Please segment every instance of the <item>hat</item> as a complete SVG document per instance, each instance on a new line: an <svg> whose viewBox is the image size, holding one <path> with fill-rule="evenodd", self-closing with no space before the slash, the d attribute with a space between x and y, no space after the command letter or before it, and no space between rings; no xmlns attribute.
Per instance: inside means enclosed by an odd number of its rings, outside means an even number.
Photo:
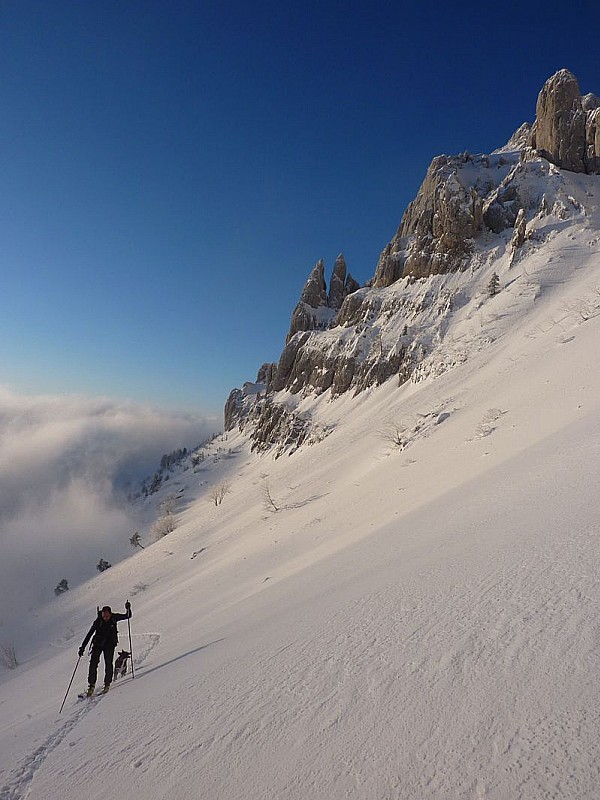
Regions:
<svg viewBox="0 0 600 800"><path fill-rule="evenodd" d="M112 610L110 606L107 605L101 608L102 612L106 611L112 614Z"/></svg>

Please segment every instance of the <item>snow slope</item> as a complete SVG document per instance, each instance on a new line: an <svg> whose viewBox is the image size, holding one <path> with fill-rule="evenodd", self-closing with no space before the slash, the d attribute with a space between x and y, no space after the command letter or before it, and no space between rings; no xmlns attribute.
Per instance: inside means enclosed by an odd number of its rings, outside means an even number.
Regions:
<svg viewBox="0 0 600 800"><path fill-rule="evenodd" d="M418 381L398 387L393 379L356 397L302 401L320 425L333 431L321 442L282 459L253 454L240 433L213 444L215 457L172 478L180 498L177 531L22 620L16 643L23 662L17 670L0 672L0 800L78 800L88 798L249 800L430 799L597 798L600 781L600 681L597 666L600 650L600 510L596 499L600 461L600 241L597 218L562 227L514 266L503 265L501 293L490 299L475 298L456 315L442 345ZM119 609L130 597L136 676L117 683L106 698L77 703L75 690L86 685L83 658L62 714L57 713L77 660L77 649L100 603ZM210 489L227 481L232 489L219 507L210 502ZM390 431L401 431L405 447L394 447ZM279 510L265 507L266 485ZM496 263L480 273L484 288ZM122 646L127 644L127 625L120 623Z"/></svg>

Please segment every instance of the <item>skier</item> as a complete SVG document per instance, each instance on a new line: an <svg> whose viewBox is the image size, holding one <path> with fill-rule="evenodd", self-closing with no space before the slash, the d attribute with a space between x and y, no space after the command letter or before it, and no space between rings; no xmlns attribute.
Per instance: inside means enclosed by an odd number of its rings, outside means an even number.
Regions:
<svg viewBox="0 0 600 800"><path fill-rule="evenodd" d="M88 676L88 687L85 694L89 697L93 694L96 682L98 665L102 653L104 657L105 671L103 694L108 692L113 678L113 664L114 652L118 641L117 626L117 621L132 618L131 605L128 600L125 604L126 614L113 613L110 606L104 606L85 637L78 652L80 657L84 655L85 649L89 640L93 635Z"/></svg>

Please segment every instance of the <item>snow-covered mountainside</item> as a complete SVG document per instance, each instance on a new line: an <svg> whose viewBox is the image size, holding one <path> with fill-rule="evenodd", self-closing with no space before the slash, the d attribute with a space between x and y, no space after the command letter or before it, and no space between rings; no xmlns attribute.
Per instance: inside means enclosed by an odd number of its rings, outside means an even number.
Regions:
<svg viewBox="0 0 600 800"><path fill-rule="evenodd" d="M523 124L504 147L489 155L440 156L434 159L415 200L407 208L397 233L383 251L371 280L361 289L346 271L346 262L341 254L335 262L329 292L326 285L322 260L313 268L293 315L287 341L278 363L262 366L256 381L232 392L225 407L225 427L230 431L236 424L249 433L258 447L275 447L281 453L323 433L313 429L310 413L296 414L299 398L326 393L332 399L346 392L358 393L393 378L400 384L449 367L479 345L454 347L453 341L463 336L464 321L483 309L487 296L513 284L520 274L519 265L541 249L553 250L555 234L567 228L589 228L593 240L596 229L597 198L593 192L598 180L587 176L599 171L597 155L600 151L600 100L592 93L581 97L575 76L563 69L545 83L538 100L535 125ZM488 334L481 332L480 345L485 346Z"/></svg>
<svg viewBox="0 0 600 800"><path fill-rule="evenodd" d="M304 380L274 389L282 364L268 366L233 399L230 431L181 462L152 497L153 508L168 503L175 528L153 544L144 530L145 549L13 623L9 634L20 666L0 671L0 800L76 800L120 795L131 800L309 800L586 799L596 798L600 781L599 715L600 517L596 486L600 463L600 175L569 172L531 152L525 158L509 149L504 153L439 161L437 170L453 165L457 189L481 185L481 213L515 214L514 224L497 232L482 228L456 256L462 266L421 276L408 274L349 291L334 314L357 312L354 321L318 327L334 315L323 312L311 329L294 331L286 348L303 338L289 370L304 351L316 353ZM127 597L133 605L131 628L135 675L120 679L105 698L78 703L75 693L86 684L87 657L78 662L77 650L100 604L122 611ZM356 365L348 384L317 384L338 354ZM423 250L418 233L401 233L387 254L398 263ZM385 365L402 351L401 366L389 377ZM129 647L127 625L120 622L120 647ZM58 713L74 668L76 676L62 713ZM425 255L434 264L440 252L433 240Z"/></svg>

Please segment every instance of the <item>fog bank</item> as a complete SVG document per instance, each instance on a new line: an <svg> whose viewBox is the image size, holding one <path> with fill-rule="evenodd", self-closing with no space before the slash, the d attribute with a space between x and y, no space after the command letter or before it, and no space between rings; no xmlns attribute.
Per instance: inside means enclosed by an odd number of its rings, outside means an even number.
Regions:
<svg viewBox="0 0 600 800"><path fill-rule="evenodd" d="M95 574L95 566L100 558L115 562L132 552L127 538L138 528L139 518L124 496L122 487L130 481L134 484L157 468L162 454L183 447L193 447L221 428L221 421L198 414L171 412L125 402L75 396L24 396L0 386L0 583L1 623L10 614L52 598L55 586L65 577L71 587Z"/></svg>

